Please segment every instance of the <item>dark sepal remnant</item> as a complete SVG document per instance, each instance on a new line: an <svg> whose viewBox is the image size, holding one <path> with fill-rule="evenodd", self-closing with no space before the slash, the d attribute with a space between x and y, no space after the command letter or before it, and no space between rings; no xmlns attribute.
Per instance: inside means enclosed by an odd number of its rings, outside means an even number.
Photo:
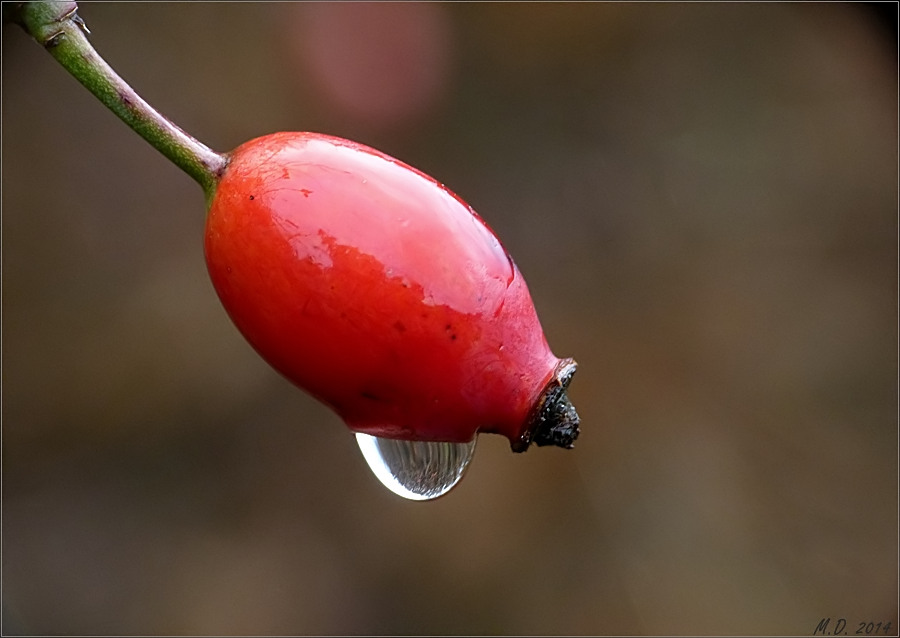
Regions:
<svg viewBox="0 0 900 638"><path fill-rule="evenodd" d="M513 452L524 452L532 442L539 446L553 445L567 449L571 449L580 432L580 419L566 392L577 367L573 359L564 359L558 365L553 377L541 395L534 409L523 434L512 446Z"/></svg>

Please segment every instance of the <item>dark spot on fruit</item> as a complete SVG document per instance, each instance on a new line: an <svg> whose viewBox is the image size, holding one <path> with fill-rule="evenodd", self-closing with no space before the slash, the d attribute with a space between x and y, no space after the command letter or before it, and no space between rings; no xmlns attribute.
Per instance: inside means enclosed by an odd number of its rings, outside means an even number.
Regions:
<svg viewBox="0 0 900 638"><path fill-rule="evenodd" d="M452 325L451 324L447 324L445 327L446 332L447 331L450 331L452 329Z"/></svg>
<svg viewBox="0 0 900 638"><path fill-rule="evenodd" d="M250 200L254 200L255 198L255 196L254 195L250 195L249 198Z"/></svg>
<svg viewBox="0 0 900 638"><path fill-rule="evenodd" d="M377 401L382 400L376 395L366 391L362 391L360 394L362 397L370 400Z"/></svg>
<svg viewBox="0 0 900 638"><path fill-rule="evenodd" d="M451 341L455 341L457 339L457 335L452 333L450 337Z"/></svg>
<svg viewBox="0 0 900 638"><path fill-rule="evenodd" d="M309 196L313 191L312 191L309 189L303 188L299 190L304 196L308 198Z"/></svg>
<svg viewBox="0 0 900 638"><path fill-rule="evenodd" d="M402 322L398 320L393 325L393 326L397 331L402 333L406 331L406 327L405 326Z"/></svg>

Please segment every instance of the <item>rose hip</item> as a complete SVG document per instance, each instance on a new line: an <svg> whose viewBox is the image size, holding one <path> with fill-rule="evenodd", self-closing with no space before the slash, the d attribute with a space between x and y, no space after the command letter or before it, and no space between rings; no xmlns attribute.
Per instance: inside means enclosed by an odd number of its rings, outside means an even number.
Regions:
<svg viewBox="0 0 900 638"><path fill-rule="evenodd" d="M549 350L523 276L493 233L471 207L431 177L370 147L339 138L313 133L277 133L249 141L232 152L211 201L206 225L205 254L212 282L231 319L260 355L287 378L333 408L352 430L380 437L411 440L465 442L481 431L506 435L518 451L532 442L570 447L578 433L578 418L563 391L574 371L574 361L559 359Z"/></svg>

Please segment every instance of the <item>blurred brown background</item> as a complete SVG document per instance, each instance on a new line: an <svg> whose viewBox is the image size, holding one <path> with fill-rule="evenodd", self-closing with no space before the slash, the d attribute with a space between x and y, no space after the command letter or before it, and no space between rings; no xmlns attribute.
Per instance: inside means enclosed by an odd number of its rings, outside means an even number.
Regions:
<svg viewBox="0 0 900 638"><path fill-rule="evenodd" d="M267 368L233 328L208 282L202 253L203 199L199 188L108 112L18 28L5 25L2 44L3 632L58 634L811 634L822 617L897 626L897 171L897 72L895 40L870 11L843 4L82 4L97 49L143 96L187 130L220 151L276 130L315 130L367 142L432 174L468 200L498 233L526 276L553 351L581 363L570 393L584 420L575 451L537 449L515 456L501 437L484 436L465 481L446 498L426 504L403 501L376 482L339 419Z"/></svg>

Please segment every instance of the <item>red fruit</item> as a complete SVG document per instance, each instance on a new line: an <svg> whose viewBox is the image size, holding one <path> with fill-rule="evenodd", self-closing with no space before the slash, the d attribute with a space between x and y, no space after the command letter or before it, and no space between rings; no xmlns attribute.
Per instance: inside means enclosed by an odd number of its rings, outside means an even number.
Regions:
<svg viewBox="0 0 900 638"><path fill-rule="evenodd" d="M253 140L235 149L211 201L206 226L205 252L212 283L235 325L265 360L296 384L333 408L352 430L382 437L429 441L469 442L479 431L506 435L518 451L532 442L570 447L578 433L578 417L564 393L576 365L554 356L547 345L523 277L489 228L469 206L434 179L374 149L342 139L311 133L278 133Z"/></svg>

